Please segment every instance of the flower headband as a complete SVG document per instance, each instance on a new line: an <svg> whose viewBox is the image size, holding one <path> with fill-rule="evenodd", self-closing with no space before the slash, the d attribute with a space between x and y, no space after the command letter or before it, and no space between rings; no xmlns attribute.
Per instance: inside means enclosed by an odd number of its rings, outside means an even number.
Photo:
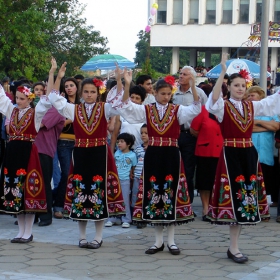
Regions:
<svg viewBox="0 0 280 280"><path fill-rule="evenodd" d="M169 75L165 77L164 80L164 81L172 86L172 94L174 94L176 92L177 88L176 84L175 79L173 76Z"/></svg>
<svg viewBox="0 0 280 280"><path fill-rule="evenodd" d="M242 69L239 71L239 75L243 78L245 79L247 88L251 87L252 85L252 80L253 80L249 72L244 69Z"/></svg>
<svg viewBox="0 0 280 280"><path fill-rule="evenodd" d="M36 97L35 94L30 90L32 89L30 89L25 86L19 86L18 88L17 86L17 91L22 93L27 97L30 99L34 99Z"/></svg>
<svg viewBox="0 0 280 280"><path fill-rule="evenodd" d="M105 84L102 80L95 78L93 80L94 85L98 88L99 88L99 93L102 94L106 91L106 86Z"/></svg>

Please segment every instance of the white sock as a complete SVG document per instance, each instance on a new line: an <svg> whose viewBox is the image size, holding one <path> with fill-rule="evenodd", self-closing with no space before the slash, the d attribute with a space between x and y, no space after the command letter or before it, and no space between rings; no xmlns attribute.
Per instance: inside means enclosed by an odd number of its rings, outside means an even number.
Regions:
<svg viewBox="0 0 280 280"><path fill-rule="evenodd" d="M86 231L87 221L78 221L79 229L79 240L86 239Z"/></svg>
<svg viewBox="0 0 280 280"><path fill-rule="evenodd" d="M233 225L229 227L230 233L230 252L234 255L240 252L239 249L238 245L238 241L241 230L241 225Z"/></svg>
<svg viewBox="0 0 280 280"><path fill-rule="evenodd" d="M22 238L27 239L31 236L32 232L32 229L35 217L35 214L27 214L23 215L25 216L25 224L24 233L22 237Z"/></svg>
<svg viewBox="0 0 280 280"><path fill-rule="evenodd" d="M155 228L155 238L156 240L154 245L158 248L160 248L162 246L163 242L163 226L159 226L155 225L154 230Z"/></svg>
<svg viewBox="0 0 280 280"><path fill-rule="evenodd" d="M174 240L175 230L175 226L173 225L169 225L168 227L167 225L168 240L168 244L169 246L174 245L176 245Z"/></svg>
<svg viewBox="0 0 280 280"><path fill-rule="evenodd" d="M25 224L25 214L19 214L18 216L17 214L17 219L18 223L19 231L16 237L14 238L22 238L23 234L24 234Z"/></svg>
<svg viewBox="0 0 280 280"><path fill-rule="evenodd" d="M95 221L95 225L96 233L94 239L95 240L99 242L99 244L102 240L103 232L104 221Z"/></svg>

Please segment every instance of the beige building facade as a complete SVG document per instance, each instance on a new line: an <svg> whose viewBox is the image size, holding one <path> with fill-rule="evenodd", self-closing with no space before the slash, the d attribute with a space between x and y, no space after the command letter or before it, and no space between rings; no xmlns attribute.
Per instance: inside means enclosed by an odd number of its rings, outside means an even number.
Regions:
<svg viewBox="0 0 280 280"><path fill-rule="evenodd" d="M262 0L149 0L149 10L155 2L158 4L157 14L153 17L153 21L151 31L151 46L172 47L172 58L171 73L177 73L179 66L179 49L182 48L190 51L190 65L196 66L197 56L197 52L205 52L205 67L211 66L211 55L224 52L228 52L231 57L244 57L249 55L254 56L248 59L254 60L258 63L259 57L260 45L248 41L253 24L261 23ZM279 62L279 56L278 49L280 43L276 41L268 42L268 60L274 75ZM269 13L269 21L280 23L280 0L264 0L270 2ZM278 35L280 38L280 29Z"/></svg>

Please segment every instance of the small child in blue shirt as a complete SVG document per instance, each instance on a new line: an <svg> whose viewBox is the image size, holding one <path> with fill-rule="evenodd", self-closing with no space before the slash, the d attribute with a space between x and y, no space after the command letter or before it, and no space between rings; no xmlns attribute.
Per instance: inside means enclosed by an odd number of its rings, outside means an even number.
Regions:
<svg viewBox="0 0 280 280"><path fill-rule="evenodd" d="M115 153L115 160L121 187L126 210L126 215L122 219L122 228L129 228L132 220L131 218L130 201L130 180L134 171L134 169L137 163L137 158L135 153L130 149L133 145L135 140L134 136L128 133L121 133L117 138L118 149ZM110 227L117 222L117 218L110 218L105 224L106 227Z"/></svg>

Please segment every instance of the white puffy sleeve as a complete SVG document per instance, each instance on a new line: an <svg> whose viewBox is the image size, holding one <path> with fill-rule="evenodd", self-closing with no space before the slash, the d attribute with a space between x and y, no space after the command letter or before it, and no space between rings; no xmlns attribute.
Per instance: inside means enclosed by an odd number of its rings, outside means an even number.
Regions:
<svg viewBox="0 0 280 280"><path fill-rule="evenodd" d="M35 108L35 128L37 132L40 130L40 126L43 118L47 112L52 106L46 95L44 95L40 97L40 101L38 103Z"/></svg>
<svg viewBox="0 0 280 280"><path fill-rule="evenodd" d="M52 90L48 96L48 98L50 102L57 110L60 114L66 118L71 120L74 121L75 111L75 104L68 103L66 99L67 98L65 98L59 94L59 92L55 90Z"/></svg>
<svg viewBox="0 0 280 280"><path fill-rule="evenodd" d="M123 92L123 88L120 92L117 92L117 85L110 90L110 91L107 96L107 98L106 102L107 102L111 105L114 110L110 111L114 113L112 114L121 115L124 119L125 117L126 121L132 124L141 123L146 123L146 119L145 106L143 105L139 105L132 102L131 102L130 98L128 99L124 102L122 101L124 90Z"/></svg>
<svg viewBox="0 0 280 280"><path fill-rule="evenodd" d="M6 95L4 90L2 86L0 84L0 112L4 115L9 119L10 119L10 117L14 108L14 106L11 101Z"/></svg>
<svg viewBox="0 0 280 280"><path fill-rule="evenodd" d="M221 123L223 121L224 113L224 101L222 97L223 97L222 92L218 100L214 103L212 98L213 92L211 92L206 103L205 107L207 110L209 112L213 114L217 117L219 122Z"/></svg>
<svg viewBox="0 0 280 280"><path fill-rule="evenodd" d="M280 91L278 91L278 92L259 101L252 101L254 109L254 116L269 116L280 115Z"/></svg>
<svg viewBox="0 0 280 280"><path fill-rule="evenodd" d="M201 112L201 102L193 102L193 104L186 106L180 105L178 111L177 115L178 119L180 125L185 124L187 124L189 128L190 126L190 124L193 119Z"/></svg>

